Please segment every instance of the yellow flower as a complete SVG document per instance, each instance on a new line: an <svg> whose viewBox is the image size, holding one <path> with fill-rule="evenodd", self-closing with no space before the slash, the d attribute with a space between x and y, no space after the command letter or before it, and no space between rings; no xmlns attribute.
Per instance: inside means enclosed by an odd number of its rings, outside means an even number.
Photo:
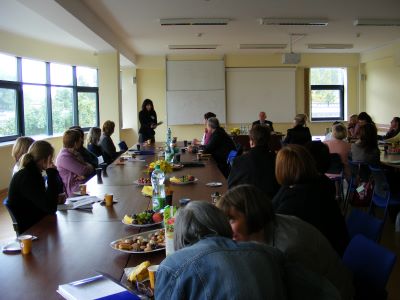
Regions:
<svg viewBox="0 0 400 300"><path fill-rule="evenodd" d="M161 170L165 173L169 173L173 171L172 165L166 161L164 160L158 160L151 163L150 162L149 169L154 170L156 166L159 165Z"/></svg>

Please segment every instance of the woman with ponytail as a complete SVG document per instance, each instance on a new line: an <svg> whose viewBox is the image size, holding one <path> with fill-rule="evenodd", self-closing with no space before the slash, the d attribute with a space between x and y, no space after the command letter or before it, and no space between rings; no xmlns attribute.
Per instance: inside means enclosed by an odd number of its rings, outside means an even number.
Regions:
<svg viewBox="0 0 400 300"><path fill-rule="evenodd" d="M36 141L30 147L27 153L21 157L20 164L20 169L13 177L9 186L8 201L8 205L16 217L20 232L24 232L47 215L55 213L59 201L62 202L66 199L59 200L60 189L59 174L53 162L54 152L54 148L46 141ZM47 182L42 175L45 170L47 177Z"/></svg>

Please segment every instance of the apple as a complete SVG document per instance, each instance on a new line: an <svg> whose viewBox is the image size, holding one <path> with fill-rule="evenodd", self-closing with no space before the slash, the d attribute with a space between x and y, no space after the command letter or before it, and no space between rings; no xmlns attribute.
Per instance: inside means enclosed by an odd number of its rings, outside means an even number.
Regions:
<svg viewBox="0 0 400 300"><path fill-rule="evenodd" d="M188 177L188 181L194 181L195 179L196 178L192 175L189 175Z"/></svg>
<svg viewBox="0 0 400 300"><path fill-rule="evenodd" d="M152 218L154 222L154 223L158 223L163 221L163 215L161 213L157 212L155 212L152 216Z"/></svg>

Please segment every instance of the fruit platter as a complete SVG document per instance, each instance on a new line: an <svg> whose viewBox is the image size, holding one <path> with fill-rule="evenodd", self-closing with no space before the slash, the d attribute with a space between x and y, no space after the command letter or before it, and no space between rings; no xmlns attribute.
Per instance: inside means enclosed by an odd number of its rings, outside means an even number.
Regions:
<svg viewBox="0 0 400 300"><path fill-rule="evenodd" d="M165 249L165 229L157 229L154 230L133 235L119 239L110 243L111 247L116 250L127 253L145 253L159 251Z"/></svg>
<svg viewBox="0 0 400 300"><path fill-rule="evenodd" d="M134 183L140 186L150 186L151 184L151 179L147 177L148 178L144 177L142 177L134 181Z"/></svg>
<svg viewBox="0 0 400 300"><path fill-rule="evenodd" d="M185 175L183 176L177 177L175 176L170 178L169 181L172 183L170 184L182 185L194 183L199 180L192 175Z"/></svg>
<svg viewBox="0 0 400 300"><path fill-rule="evenodd" d="M389 148L387 151L388 154L392 154L392 155L396 154L400 154L400 148Z"/></svg>
<svg viewBox="0 0 400 300"><path fill-rule="evenodd" d="M148 227L161 224L163 220L163 214L160 212L156 212L152 210L148 210L135 214L129 215L125 215L122 221L123 224L132 226L137 227Z"/></svg>

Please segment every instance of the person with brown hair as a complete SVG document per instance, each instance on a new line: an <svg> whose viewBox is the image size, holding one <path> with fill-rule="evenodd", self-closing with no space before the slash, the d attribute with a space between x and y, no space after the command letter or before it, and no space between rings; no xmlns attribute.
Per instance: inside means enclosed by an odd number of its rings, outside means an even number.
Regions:
<svg viewBox="0 0 400 300"><path fill-rule="evenodd" d="M100 138L99 144L101 148L103 156L104 162L108 164L110 164L124 152L125 151L121 151L117 152L113 141L110 136L114 133L115 126L115 122L108 120L104 122L103 127L103 132Z"/></svg>
<svg viewBox="0 0 400 300"><path fill-rule="evenodd" d="M79 132L80 131L74 130L68 130L64 133L63 138L63 147L60 151L57 157L56 162L57 168L65 186L66 190L68 196L72 196L74 192L78 192L80 184L84 183L94 175L94 170L93 166L85 161L79 152L79 150L82 146L83 141Z"/></svg>
<svg viewBox="0 0 400 300"><path fill-rule="evenodd" d="M280 150L277 155L276 166L276 178L281 187L279 191L273 199L272 202L275 213L296 216L316 227L330 242L332 246L340 256L342 256L349 240L348 234L344 219L341 214L340 209L335 199L334 189L327 188L324 179L318 172L315 161L311 155L303 146L297 145L288 145Z"/></svg>
<svg viewBox="0 0 400 300"><path fill-rule="evenodd" d="M233 239L237 241L254 241L266 244L282 251L287 257L290 262L298 263L307 269L327 278L340 292L343 299L352 299L353 291L350 272L344 267L338 255L329 242L314 226L294 216L275 214L272 208L271 202L271 198L256 187L251 185L239 185L230 190L217 202L217 206L228 216L233 233Z"/></svg>
<svg viewBox="0 0 400 300"><path fill-rule="evenodd" d="M278 191L279 187L275 177L275 161L276 157L275 153L269 150L268 143L270 139L271 131L268 126L254 125L250 131L250 146L251 148L249 152L236 158L233 163L228 179L228 186L231 188L240 184L252 184L264 191L269 196L272 198Z"/></svg>
<svg viewBox="0 0 400 300"><path fill-rule="evenodd" d="M20 160L20 170L14 174L9 186L8 195L8 205L12 211L17 220L19 232L24 232L40 220L46 215L55 213L59 199L59 177L58 172L53 162L54 152L54 148L46 141L36 141L30 147L27 153L22 156ZM42 176L42 171L46 171L47 177L47 186Z"/></svg>
<svg viewBox="0 0 400 300"><path fill-rule="evenodd" d="M309 129L306 125L307 117L307 115L303 114L297 114L294 119L294 124L293 128L287 130L287 134L283 142L285 144L297 144L302 145L312 140L311 134Z"/></svg>
<svg viewBox="0 0 400 300"><path fill-rule="evenodd" d="M80 126L76 125L75 126L72 126L68 129L73 129L78 131L80 133L82 141L82 145L78 150L85 162L86 162L92 165L94 169L98 167L98 160L97 156L84 147L84 132L82 128Z"/></svg>
<svg viewBox="0 0 400 300"><path fill-rule="evenodd" d="M22 137L19 137L14 144L12 150L11 154L14 159L15 163L12 173L13 175L19 170L20 164L20 159L22 155L28 152L29 147L33 144L34 140L30 137L24 137L26 136Z"/></svg>

